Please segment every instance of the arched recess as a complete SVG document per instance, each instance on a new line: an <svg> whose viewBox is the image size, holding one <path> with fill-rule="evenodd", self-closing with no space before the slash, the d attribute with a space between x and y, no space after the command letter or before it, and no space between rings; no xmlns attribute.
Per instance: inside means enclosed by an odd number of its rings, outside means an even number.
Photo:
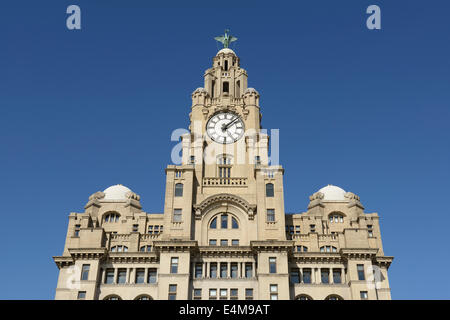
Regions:
<svg viewBox="0 0 450 320"><path fill-rule="evenodd" d="M312 300L314 299L310 296L305 294L301 294L297 295L294 299L295 300Z"/></svg>
<svg viewBox="0 0 450 320"><path fill-rule="evenodd" d="M134 300L153 300L153 299L150 295L144 294L140 294L142 295L138 295Z"/></svg>
<svg viewBox="0 0 450 320"><path fill-rule="evenodd" d="M123 299L119 296L115 294L110 294L112 295L109 295L102 299L105 300L121 300Z"/></svg>
<svg viewBox="0 0 450 320"><path fill-rule="evenodd" d="M344 300L341 296L334 294L332 294L328 296L324 299L327 300Z"/></svg>

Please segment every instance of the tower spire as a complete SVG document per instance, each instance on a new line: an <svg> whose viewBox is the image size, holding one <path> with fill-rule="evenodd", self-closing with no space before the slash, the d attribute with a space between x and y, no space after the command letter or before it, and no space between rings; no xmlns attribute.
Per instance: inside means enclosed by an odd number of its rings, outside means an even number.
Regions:
<svg viewBox="0 0 450 320"><path fill-rule="evenodd" d="M232 36L229 32L231 31L228 29L226 29L224 35L219 36L214 38L216 40L222 43L224 48L229 48L229 44L237 40L237 37Z"/></svg>

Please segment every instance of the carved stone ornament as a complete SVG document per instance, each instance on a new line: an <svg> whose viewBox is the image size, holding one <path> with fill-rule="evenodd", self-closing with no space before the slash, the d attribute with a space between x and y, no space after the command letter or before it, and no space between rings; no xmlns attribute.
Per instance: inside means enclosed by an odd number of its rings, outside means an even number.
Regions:
<svg viewBox="0 0 450 320"><path fill-rule="evenodd" d="M253 220L256 213L256 205L251 205L244 199L236 195L222 193L224 194L219 194L208 197L199 204L193 206L195 214L195 218L200 219L207 212L209 208L219 206L223 206L225 203L228 207L228 204L233 204L238 207L239 207L247 213L250 220Z"/></svg>
<svg viewBox="0 0 450 320"><path fill-rule="evenodd" d="M101 192L103 191L99 191L93 194L89 197L89 201L97 200L102 199L105 197L105 193Z"/></svg>

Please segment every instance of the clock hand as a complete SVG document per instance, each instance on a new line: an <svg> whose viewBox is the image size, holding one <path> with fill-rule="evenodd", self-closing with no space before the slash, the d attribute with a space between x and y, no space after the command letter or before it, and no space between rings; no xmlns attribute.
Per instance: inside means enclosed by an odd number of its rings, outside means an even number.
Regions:
<svg viewBox="0 0 450 320"><path fill-rule="evenodd" d="M236 118L235 118L227 124L223 126L224 131L225 130L232 124L238 120L239 118L237 115Z"/></svg>

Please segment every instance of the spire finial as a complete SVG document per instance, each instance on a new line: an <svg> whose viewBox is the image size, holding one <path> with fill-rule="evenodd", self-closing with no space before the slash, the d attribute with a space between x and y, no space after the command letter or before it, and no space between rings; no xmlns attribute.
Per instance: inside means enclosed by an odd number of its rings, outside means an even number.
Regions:
<svg viewBox="0 0 450 320"><path fill-rule="evenodd" d="M224 35L216 37L214 39L222 43L224 48L229 48L229 44L237 40L237 38L228 33L231 31L228 29L226 29Z"/></svg>

